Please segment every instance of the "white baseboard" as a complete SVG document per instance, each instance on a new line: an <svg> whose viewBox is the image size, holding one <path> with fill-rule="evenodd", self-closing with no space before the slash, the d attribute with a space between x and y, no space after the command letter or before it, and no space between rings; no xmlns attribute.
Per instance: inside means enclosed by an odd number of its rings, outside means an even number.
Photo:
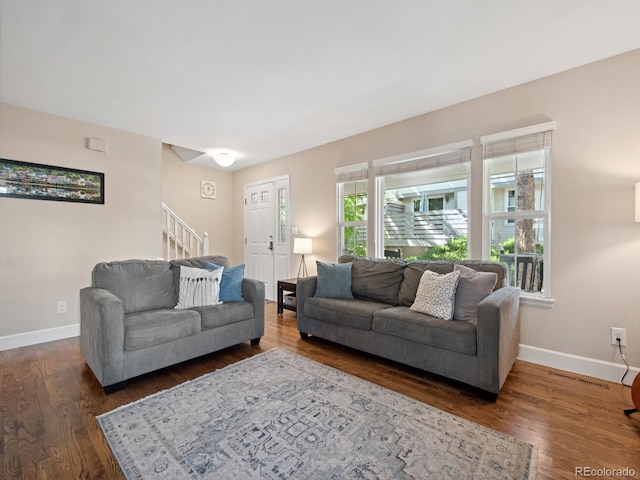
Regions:
<svg viewBox="0 0 640 480"><path fill-rule="evenodd" d="M619 383L627 368L623 363L614 363L545 349L526 345L520 344L519 349L518 359L537 364L582 375L589 376L613 382ZM640 372L639 368L631 367L627 375L624 380L624 384L631 385L635 376Z"/></svg>
<svg viewBox="0 0 640 480"><path fill-rule="evenodd" d="M80 323L70 325L11 335L0 337L0 351L52 341L78 336L80 335Z"/></svg>

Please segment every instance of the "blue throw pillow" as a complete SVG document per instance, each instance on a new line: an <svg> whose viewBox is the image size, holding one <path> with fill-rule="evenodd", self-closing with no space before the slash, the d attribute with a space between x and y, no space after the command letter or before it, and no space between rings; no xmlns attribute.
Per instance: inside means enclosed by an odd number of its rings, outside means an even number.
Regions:
<svg viewBox="0 0 640 480"><path fill-rule="evenodd" d="M237 302L244 301L242 294L242 284L245 266L244 263L233 267L224 267L220 284L220 289L219 300L222 302ZM211 270L221 268L220 266L207 261L206 267Z"/></svg>
<svg viewBox="0 0 640 480"><path fill-rule="evenodd" d="M315 297L330 298L338 298L349 299L354 298L351 289L352 263L333 264L316 261L317 267L317 283Z"/></svg>

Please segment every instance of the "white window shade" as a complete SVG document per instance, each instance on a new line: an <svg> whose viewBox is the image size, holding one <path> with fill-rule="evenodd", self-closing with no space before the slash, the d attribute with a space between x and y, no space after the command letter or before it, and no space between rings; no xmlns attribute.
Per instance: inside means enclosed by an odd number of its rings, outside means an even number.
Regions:
<svg viewBox="0 0 640 480"><path fill-rule="evenodd" d="M552 132L555 128L555 121L543 124L481 137L481 143L483 144L484 158L497 158L512 155L542 150L551 148L552 144Z"/></svg>
<svg viewBox="0 0 640 480"><path fill-rule="evenodd" d="M343 183L364 180L368 179L368 163L364 162L358 164L341 167L335 169L334 172L336 176L336 183Z"/></svg>
<svg viewBox="0 0 640 480"><path fill-rule="evenodd" d="M376 176L384 176L415 171L428 169L441 166L465 163L469 162L471 157L471 141L465 141L455 145L421 152L417 152L407 158L395 158L379 160L374 162L376 169Z"/></svg>

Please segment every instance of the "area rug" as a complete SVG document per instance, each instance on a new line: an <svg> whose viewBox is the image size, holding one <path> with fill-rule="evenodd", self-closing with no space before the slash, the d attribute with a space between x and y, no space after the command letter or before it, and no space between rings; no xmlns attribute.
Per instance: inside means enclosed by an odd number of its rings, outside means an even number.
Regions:
<svg viewBox="0 0 640 480"><path fill-rule="evenodd" d="M534 479L537 453L532 445L481 426L351 375L282 349L276 348L99 416L98 421L125 475L129 479L339 479Z"/></svg>

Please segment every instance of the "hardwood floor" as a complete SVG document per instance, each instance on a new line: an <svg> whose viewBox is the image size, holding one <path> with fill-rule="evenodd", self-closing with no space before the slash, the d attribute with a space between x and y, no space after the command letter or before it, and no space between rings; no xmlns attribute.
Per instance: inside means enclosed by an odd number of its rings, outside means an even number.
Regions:
<svg viewBox="0 0 640 480"><path fill-rule="evenodd" d="M277 347L285 348L394 390L449 412L533 444L539 451L537 479L576 479L576 468L591 469L590 474L607 473L602 478L623 478L624 471L593 472L598 469L632 469L636 474L629 478L640 478L640 413L626 417L622 410L632 407L629 387L524 362L517 361L496 403L491 403L477 396L474 390L458 383L315 338L300 340L294 314L288 311L281 317L276 316L276 306L272 303L266 307L266 333L258 347L250 347L249 342L130 381L124 389L106 397L79 352L79 338L74 338L0 352L0 419L3 434L0 446L0 479L124 479L94 416L253 355Z"/></svg>

